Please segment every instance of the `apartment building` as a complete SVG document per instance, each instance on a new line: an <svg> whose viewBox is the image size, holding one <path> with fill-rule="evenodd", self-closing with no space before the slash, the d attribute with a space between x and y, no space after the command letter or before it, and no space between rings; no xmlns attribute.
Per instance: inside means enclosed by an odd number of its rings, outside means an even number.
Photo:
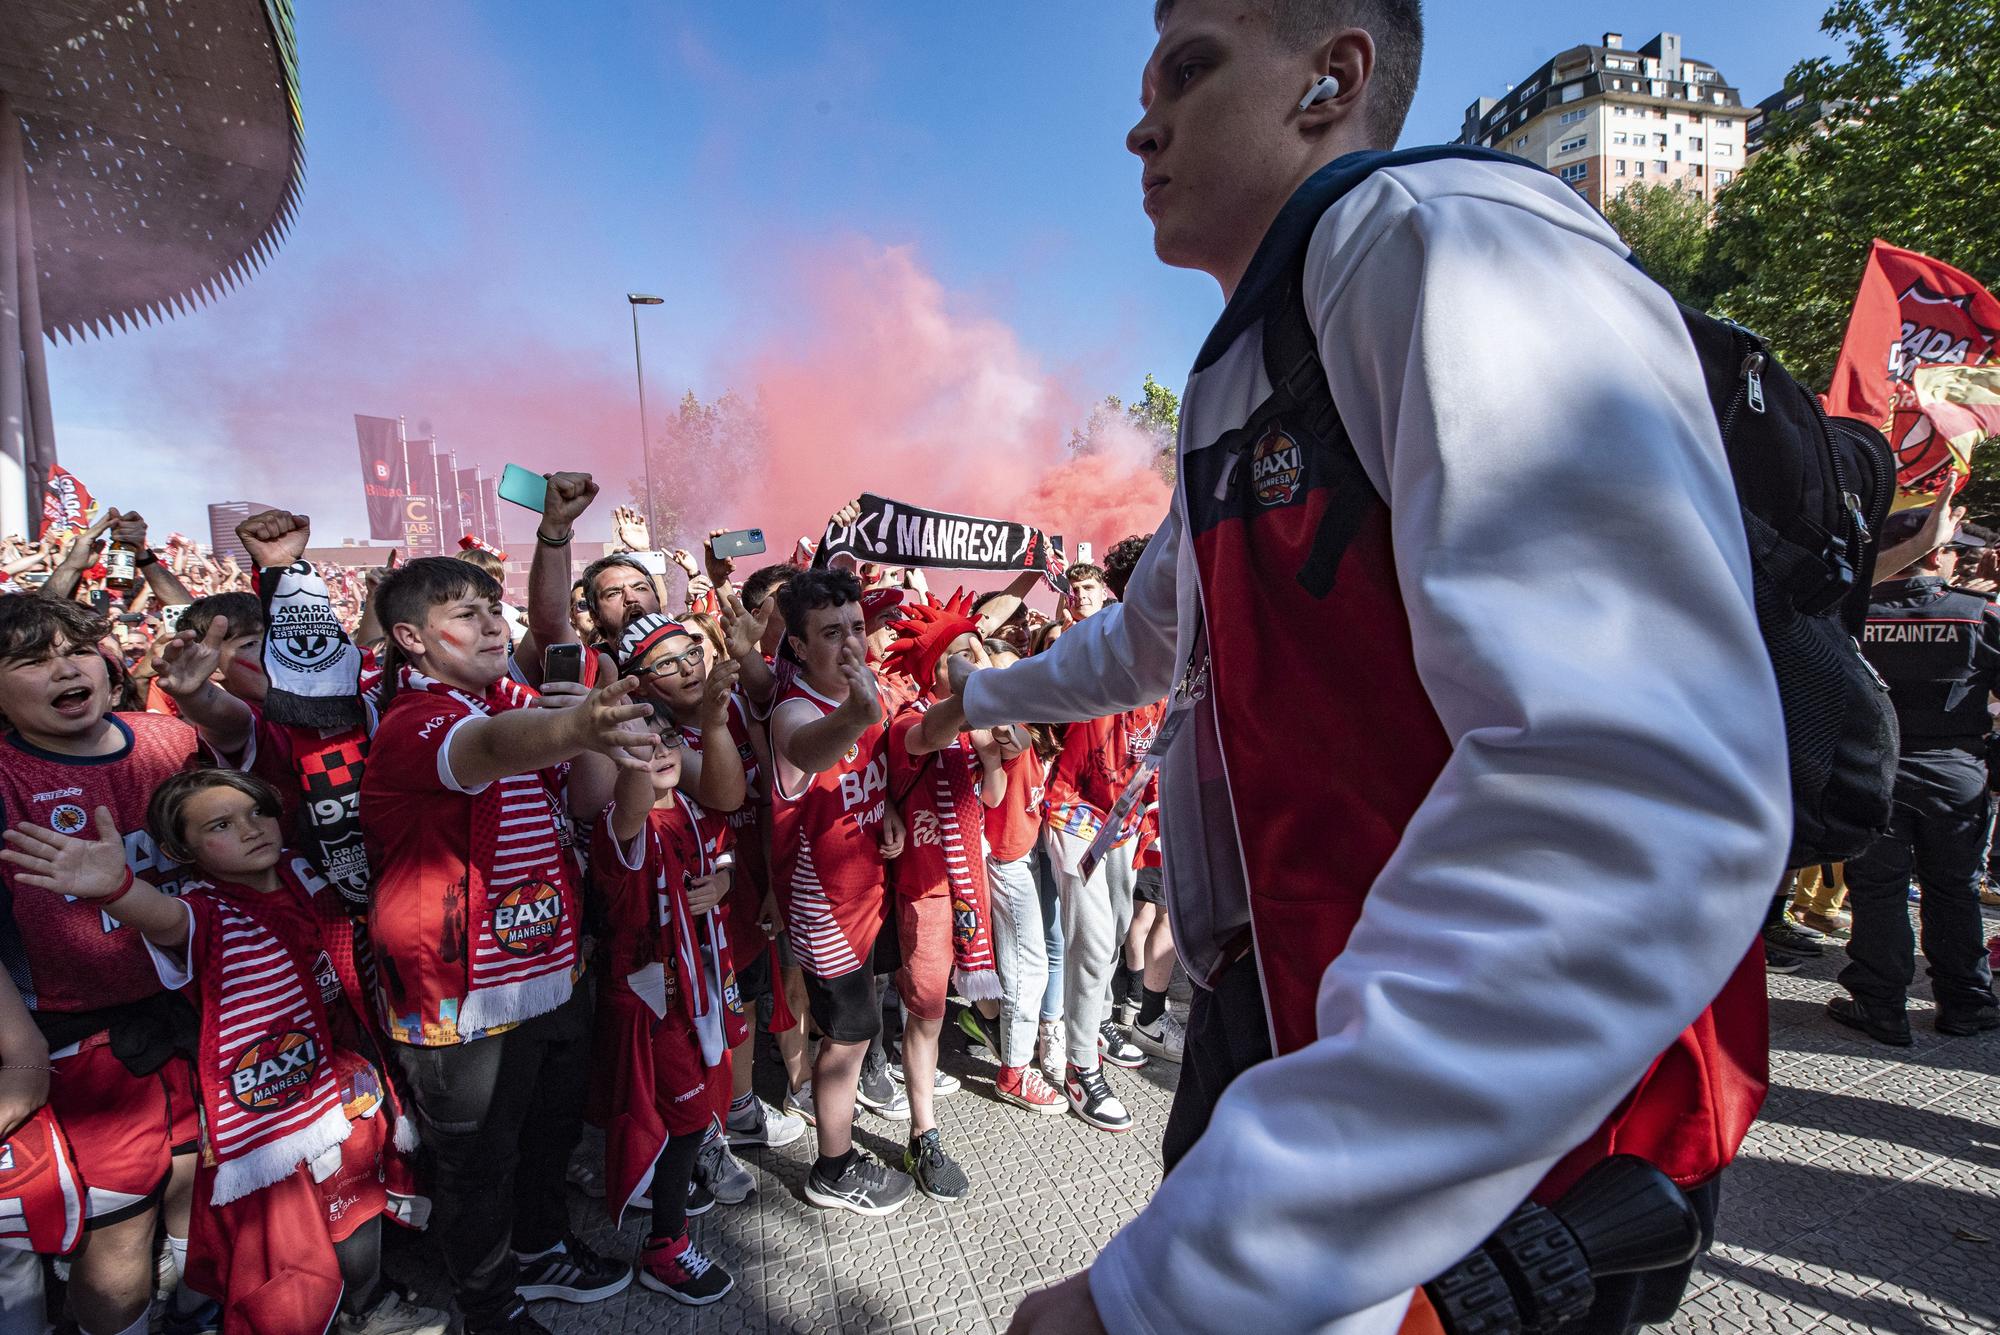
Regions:
<svg viewBox="0 0 2000 1335"><path fill-rule="evenodd" d="M1754 112L1713 66L1683 55L1681 35L1663 32L1636 49L1627 49L1621 34L1607 31L1599 44L1575 46L1557 55L1497 99L1481 98L1468 107L1457 144L1493 148L1523 157L1558 174L1598 207L1632 184L1674 183L1710 201L1740 173L1747 159L1746 126Z"/></svg>

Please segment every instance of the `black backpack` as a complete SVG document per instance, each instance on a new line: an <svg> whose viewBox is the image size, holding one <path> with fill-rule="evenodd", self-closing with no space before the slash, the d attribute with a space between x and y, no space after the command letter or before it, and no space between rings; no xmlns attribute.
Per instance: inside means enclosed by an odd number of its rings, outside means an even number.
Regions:
<svg viewBox="0 0 2000 1335"><path fill-rule="evenodd" d="M1854 419L1834 418L1780 365L1760 338L1739 326L1682 306L1680 312L1704 372L1708 396L1722 436L1749 545L1755 611L1778 683L1788 744L1793 812L1790 868L1842 860L1859 853L1889 822L1900 738L1886 685L1862 655L1857 642L1873 580L1875 537L1892 506L1895 473L1887 442L1877 430ZM1302 278L1310 225L1338 198L1380 168L1451 156L1541 169L1509 155L1481 149L1431 148L1347 155L1321 170L1296 195L1272 230L1298 236L1289 275L1263 316L1264 363L1275 394L1289 396L1304 419L1328 424L1320 439L1345 441L1303 300ZM1326 511L1313 554L1297 577L1307 590L1324 597L1359 511L1337 502ZM1348 449L1340 467L1365 489L1372 486Z"/></svg>

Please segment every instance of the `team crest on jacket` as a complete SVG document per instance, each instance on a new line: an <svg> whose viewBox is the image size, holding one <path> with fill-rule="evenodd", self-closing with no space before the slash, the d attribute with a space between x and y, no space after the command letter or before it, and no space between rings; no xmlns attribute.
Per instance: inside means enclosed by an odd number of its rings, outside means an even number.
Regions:
<svg viewBox="0 0 2000 1335"><path fill-rule="evenodd" d="M1251 480L1257 500L1266 507L1288 504L1298 496L1303 469L1302 451L1294 438L1274 423L1258 441L1251 454Z"/></svg>
<svg viewBox="0 0 2000 1335"><path fill-rule="evenodd" d="M843 763L851 764L858 758L859 752L858 742L849 745L843 756Z"/></svg>
<svg viewBox="0 0 2000 1335"><path fill-rule="evenodd" d="M246 1110L262 1113L286 1106L308 1093L321 1056L314 1038L304 1032L292 1030L279 1035L262 1038L245 1047L232 1064L230 1087L232 1096Z"/></svg>
<svg viewBox="0 0 2000 1335"><path fill-rule="evenodd" d="M88 823L88 815L80 805L65 802L54 807L50 814L50 824L55 831L64 835L76 835L82 832Z"/></svg>
<svg viewBox="0 0 2000 1335"><path fill-rule="evenodd" d="M501 948L513 954L525 956L544 953L554 945L562 919L561 891L546 882L531 882L516 887L506 893L492 911L494 935Z"/></svg>

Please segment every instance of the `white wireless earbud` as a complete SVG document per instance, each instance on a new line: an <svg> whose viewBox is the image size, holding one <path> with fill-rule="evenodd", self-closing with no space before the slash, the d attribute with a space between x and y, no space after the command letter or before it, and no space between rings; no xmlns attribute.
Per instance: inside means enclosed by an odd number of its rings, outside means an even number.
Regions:
<svg viewBox="0 0 2000 1335"><path fill-rule="evenodd" d="M1298 109L1303 111L1320 102L1337 98L1342 92L1341 83L1337 77L1329 75L1319 77L1298 104Z"/></svg>

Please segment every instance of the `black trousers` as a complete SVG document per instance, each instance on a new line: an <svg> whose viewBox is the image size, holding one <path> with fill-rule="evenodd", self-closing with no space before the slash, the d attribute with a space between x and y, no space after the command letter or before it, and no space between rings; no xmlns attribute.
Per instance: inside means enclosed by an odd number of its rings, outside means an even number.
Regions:
<svg viewBox="0 0 2000 1335"><path fill-rule="evenodd" d="M1905 752L1898 770L1891 827L1845 867L1853 925L1847 951L1849 962L1837 979L1860 1002L1873 1008L1901 1009L1914 976L1915 943L1908 915L1908 890L1913 874L1920 887L1922 946L1937 1005L1943 1013L1960 1013L1995 1002L1978 897L1986 855L1987 830L1991 803L1984 760L1961 750Z"/></svg>
<svg viewBox="0 0 2000 1335"><path fill-rule="evenodd" d="M1163 1159L1169 1173L1206 1130L1217 1100L1236 1075L1272 1055L1262 995L1252 956L1247 956L1225 971L1213 991L1196 988L1187 1028L1182 1069L1164 1138ZM1693 1262L1677 1268L1600 1279L1594 1304L1584 1319L1563 1327L1563 1335L1621 1335L1641 1325L1670 1320L1679 1305L1692 1271ZM1720 1189L1720 1178L1686 1192L1702 1222L1704 1254L1712 1243Z"/></svg>
<svg viewBox="0 0 2000 1335"><path fill-rule="evenodd" d="M460 1311L472 1324L493 1320L515 1304L518 1269L513 1252L538 1253L561 1243L570 1231L565 1182L567 1163L579 1139L589 1066L591 1009L588 989L580 984L567 1003L500 1035L441 1048L391 1044L415 1105L420 1136L429 1163L433 1195L430 1235L437 1240Z"/></svg>

